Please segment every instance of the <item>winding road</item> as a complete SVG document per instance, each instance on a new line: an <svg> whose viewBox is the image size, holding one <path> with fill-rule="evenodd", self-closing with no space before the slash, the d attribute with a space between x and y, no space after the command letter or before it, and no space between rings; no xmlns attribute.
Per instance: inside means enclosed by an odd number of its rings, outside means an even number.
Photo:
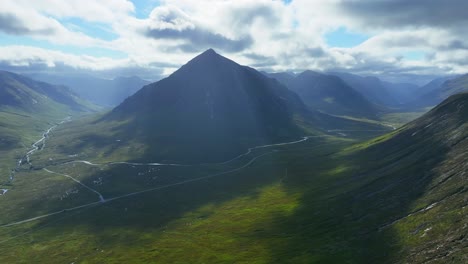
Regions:
<svg viewBox="0 0 468 264"><path fill-rule="evenodd" d="M63 174L52 171L46 168L43 168L46 172L63 176L72 180L98 195L99 201L81 205L79 206L68 208L47 214L42 215L2 225L0 227L7 227L22 224L63 213L80 209L100 204L111 202L120 199L154 191L203 180L220 176L236 172L248 167L261 157L278 152L278 150L273 150L268 152L252 158L252 159L240 167L230 170L191 179L156 187L130 193L106 199L104 199L103 195L94 189L84 184L80 181L67 174ZM318 136L307 136L299 140L288 142L264 145L249 148L247 152L227 161L219 163L210 163L213 164L226 164L241 158L251 153L256 149L289 145L296 144L306 141L311 138L316 137L326 137L326 135L322 135ZM83 160L78 160L76 161L71 161L63 164L80 163L95 166L121 164L141 166L196 166L194 165L173 164L153 163L141 163L119 162L114 162L103 164L98 164ZM200 165L207 165L205 164L197 164Z"/></svg>
<svg viewBox="0 0 468 264"><path fill-rule="evenodd" d="M111 202L116 200L138 195L154 191L203 180L220 176L236 172L248 167L261 157L275 153L280 151L278 150L273 150L252 158L245 164L237 168L230 170L191 179L156 187L130 193L110 198L105 199L101 193L69 175L54 172L44 167L44 170L49 173L56 174L69 178L98 195L99 201L81 205L42 215L2 225L0 227L7 227L26 223L59 214L84 208L97 205ZM70 161L62 164L82 163L91 166L114 165L120 164L136 166L195 166L206 165L227 164L250 154L257 149L290 145L301 143L313 138L327 137L329 135L318 135L314 136L307 136L295 141L263 145L257 146L250 148L244 153L224 162L216 163L208 163L192 165L178 164L152 163L115 162L112 162L100 164L84 160ZM44 135L48 134L53 128L52 126ZM344 132L345 130L339 130ZM41 139L39 142L45 139ZM46 138L47 136L42 137Z"/></svg>

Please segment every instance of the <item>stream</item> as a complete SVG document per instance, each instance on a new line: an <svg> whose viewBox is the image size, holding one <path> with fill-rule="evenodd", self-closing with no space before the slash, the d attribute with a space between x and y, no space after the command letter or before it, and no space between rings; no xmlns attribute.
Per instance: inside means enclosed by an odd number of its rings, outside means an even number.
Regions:
<svg viewBox="0 0 468 264"><path fill-rule="evenodd" d="M47 129L42 135L42 138L32 144L32 148L28 150L26 154L17 161L16 166L11 172L9 176L9 182L11 183L14 181L16 173L18 172L22 165L27 164L31 166L32 166L32 164L30 160L30 156L36 152L36 151L44 149L46 140L49 136L50 132L57 127L57 126L62 124L71 120L71 116L68 116L63 120ZM6 191L4 191L2 195L6 193Z"/></svg>

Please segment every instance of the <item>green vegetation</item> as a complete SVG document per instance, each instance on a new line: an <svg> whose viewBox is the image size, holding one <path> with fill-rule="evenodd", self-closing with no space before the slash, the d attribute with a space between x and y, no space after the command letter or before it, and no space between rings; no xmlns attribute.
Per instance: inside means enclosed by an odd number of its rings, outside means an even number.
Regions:
<svg viewBox="0 0 468 264"><path fill-rule="evenodd" d="M151 155L147 135L141 136L137 125L155 130L160 123L148 123L155 111L145 110L138 100L129 100L138 118L119 113L126 105L111 113L86 117L60 125L51 132L45 147L30 156L32 165L19 166L14 181L8 181L8 172L46 129L74 111L63 104L34 104L37 114L22 103L5 103L0 113L0 135L2 139L2 181L0 201L0 263L27 263L33 261L40 263L392 263L399 262L420 263L426 261L464 263L468 254L466 206L467 202L468 94L461 94L450 98L420 118L385 135L382 122L346 116L332 116L323 113L292 111L291 123L309 135L309 139L288 144L254 148L228 162L205 164L143 164L138 162L170 162ZM184 141L168 144L172 149L158 149L162 158L167 152L179 153ZM383 118L392 123L398 123L411 114L389 114ZM296 110L301 107L285 89L278 87L276 92L291 96L289 109ZM213 154L199 142L200 148L192 148L191 156ZM278 109L267 109L264 123L268 125ZM253 79L268 82L247 69L242 69ZM159 120L171 122L172 115L159 116ZM191 134L194 130L176 129L178 133ZM189 129L197 119L186 118ZM127 118L104 118L121 114ZM203 98L211 97L204 92L199 94ZM234 153L221 153L232 158ZM247 150L238 143L238 149Z"/></svg>
<svg viewBox="0 0 468 264"><path fill-rule="evenodd" d="M467 255L466 183L467 159L467 95L453 98L414 122L389 134L367 141L329 136L312 138L301 143L256 149L249 154L226 164L183 166L140 166L123 164L92 166L80 163L62 163L71 160L87 160L95 162L134 160L133 150L113 152L106 146L95 148L86 144L76 149L66 147L75 144L78 132L70 133L90 120L85 119L65 124L54 131L44 150L33 156L36 170L19 172L12 192L0 197L1 223L5 224L50 212L60 212L52 216L14 226L0 227L0 262L5 263L19 263L31 261L54 263L337 263L390 263L401 262L420 263L430 259L438 263L464 263ZM101 193L106 199L153 188L160 189L89 206L78 210L60 210L99 201L96 194L65 177L39 169L44 166L51 171L72 176ZM103 130L98 126L86 134L98 133ZM105 156L106 152L119 154Z"/></svg>
<svg viewBox="0 0 468 264"><path fill-rule="evenodd" d="M380 119L383 121L396 127L400 127L423 115L425 113L431 109L427 108L420 111L414 112L394 112L383 114Z"/></svg>
<svg viewBox="0 0 468 264"><path fill-rule="evenodd" d="M31 149L31 145L41 138L44 132L49 128L60 122L69 116L80 116L98 110L97 107L79 98L65 87L52 85L45 83L32 80L23 76L8 72L0 71L0 188L4 188L3 184L10 186L9 176L11 171L15 169L17 162Z"/></svg>

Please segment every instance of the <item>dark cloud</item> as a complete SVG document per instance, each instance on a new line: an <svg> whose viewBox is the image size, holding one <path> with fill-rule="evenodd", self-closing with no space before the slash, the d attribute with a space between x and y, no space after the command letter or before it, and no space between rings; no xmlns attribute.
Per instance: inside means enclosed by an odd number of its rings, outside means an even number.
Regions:
<svg viewBox="0 0 468 264"><path fill-rule="evenodd" d="M276 14L271 6L265 5L256 5L250 6L240 7L232 10L232 16L230 20L230 24L234 28L244 27L252 25L255 20L260 19L264 20L269 26L273 26L277 24L280 19Z"/></svg>
<svg viewBox="0 0 468 264"><path fill-rule="evenodd" d="M205 29L193 28L188 28L180 30L166 28L168 29L150 29L144 34L148 37L156 39L164 39L183 40L187 42L186 45L181 45L180 48L186 52L191 52L210 48L214 48L228 52L238 52L249 48L253 43L252 37L248 36L235 40L234 39L230 39L220 34L211 32Z"/></svg>
<svg viewBox="0 0 468 264"><path fill-rule="evenodd" d="M267 56L262 55L254 53L246 53L242 55L252 60L261 61L270 60L274 60L274 58Z"/></svg>
<svg viewBox="0 0 468 264"><path fill-rule="evenodd" d="M441 45L439 48L439 49L444 50L468 50L468 45L466 42L459 40L455 40L450 42L449 42L445 45Z"/></svg>
<svg viewBox="0 0 468 264"><path fill-rule="evenodd" d="M362 22L369 27L395 28L406 27L423 27L427 26L439 28L451 28L466 27L468 20L467 12L468 8L468 1L464 0L403 0L381 1L369 0L365 1L357 0L347 0L340 3L339 8L345 13L354 17Z"/></svg>
<svg viewBox="0 0 468 264"><path fill-rule="evenodd" d="M0 31L3 31L5 33L15 35L28 35L32 34L37 35L52 35L57 32L52 28L46 28L37 30L33 30L29 28L24 24L22 20L17 17L16 15L8 13L0 13Z"/></svg>
<svg viewBox="0 0 468 264"><path fill-rule="evenodd" d="M314 47L316 48L308 48L304 50L304 53L309 56L315 58L327 56L326 55L325 51L322 48L318 47Z"/></svg>

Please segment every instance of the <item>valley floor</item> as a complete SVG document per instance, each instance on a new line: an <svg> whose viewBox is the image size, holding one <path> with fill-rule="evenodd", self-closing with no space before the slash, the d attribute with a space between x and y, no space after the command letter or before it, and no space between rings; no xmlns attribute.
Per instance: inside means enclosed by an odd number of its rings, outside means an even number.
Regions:
<svg viewBox="0 0 468 264"><path fill-rule="evenodd" d="M373 143L386 140L389 135L374 140L357 142L342 130L331 135L311 137L288 143L253 148L244 154L224 163L194 165L126 162L122 160L109 161L82 153L67 153L62 150L67 138L65 125L52 131L45 149L31 156L33 167L20 169L12 186L0 198L0 263L84 263L344 263L445 262L461 263L466 261L467 232L466 205L466 185L451 188L459 174L442 179L434 176L431 171L411 163L417 158L418 152L397 152L383 160L372 159L379 156L362 150L371 149ZM433 165L435 171L445 166L444 171L460 166L468 169L465 154L456 152L451 162ZM425 176L418 181L412 176L423 170ZM439 252L450 252L447 257ZM445 241L448 232L451 240Z"/></svg>

